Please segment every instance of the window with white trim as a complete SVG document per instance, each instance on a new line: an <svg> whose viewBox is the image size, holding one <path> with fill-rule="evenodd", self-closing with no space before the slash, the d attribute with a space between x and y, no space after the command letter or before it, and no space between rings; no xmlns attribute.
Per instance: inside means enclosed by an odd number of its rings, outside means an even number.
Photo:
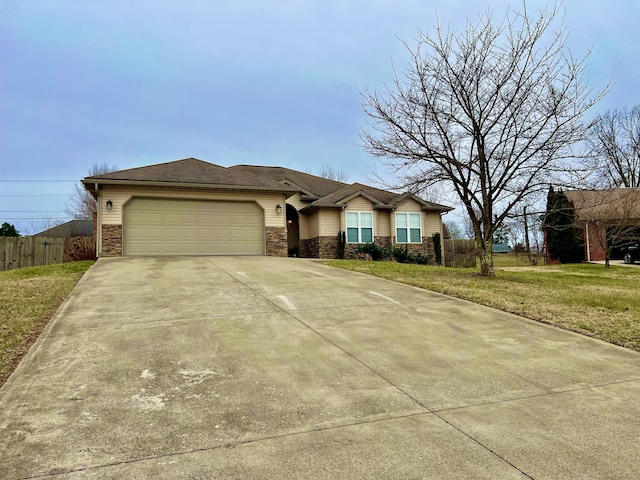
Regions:
<svg viewBox="0 0 640 480"><path fill-rule="evenodd" d="M373 212L364 212L346 211L347 243L373 243Z"/></svg>
<svg viewBox="0 0 640 480"><path fill-rule="evenodd" d="M421 213L405 213L396 212L396 243L422 243L421 224Z"/></svg>

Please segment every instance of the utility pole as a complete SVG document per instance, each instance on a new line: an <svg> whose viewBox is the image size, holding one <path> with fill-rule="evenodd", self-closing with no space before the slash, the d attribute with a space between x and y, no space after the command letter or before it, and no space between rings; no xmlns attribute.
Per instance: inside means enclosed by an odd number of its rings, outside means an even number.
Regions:
<svg viewBox="0 0 640 480"><path fill-rule="evenodd" d="M524 230L525 242L526 252L529 253L530 251L529 231L528 229L527 208L525 205L523 209L524 223Z"/></svg>

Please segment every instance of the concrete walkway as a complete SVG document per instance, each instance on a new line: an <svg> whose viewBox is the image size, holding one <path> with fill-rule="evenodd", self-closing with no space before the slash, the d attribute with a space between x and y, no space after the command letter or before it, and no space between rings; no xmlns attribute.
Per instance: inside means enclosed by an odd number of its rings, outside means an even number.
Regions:
<svg viewBox="0 0 640 480"><path fill-rule="evenodd" d="M0 394L0 478L68 478L311 479L318 478L569 479L640 479L640 354L453 298L300 259L257 257L100 259L86 274Z"/></svg>

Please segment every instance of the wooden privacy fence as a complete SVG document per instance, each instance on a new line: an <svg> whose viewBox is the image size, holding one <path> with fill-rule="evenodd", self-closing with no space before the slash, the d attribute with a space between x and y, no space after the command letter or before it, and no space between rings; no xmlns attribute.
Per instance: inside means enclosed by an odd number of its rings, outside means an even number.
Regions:
<svg viewBox="0 0 640 480"><path fill-rule="evenodd" d="M54 237L27 236L25 237L0 237L0 271L26 267L54 264L58 264L78 259L73 257L73 248L79 244L86 245L93 245L93 237L76 237L72 238Z"/></svg>
<svg viewBox="0 0 640 480"><path fill-rule="evenodd" d="M457 268L474 268L476 265L476 246L474 240L462 239L445 239L443 243L444 257L445 266Z"/></svg>

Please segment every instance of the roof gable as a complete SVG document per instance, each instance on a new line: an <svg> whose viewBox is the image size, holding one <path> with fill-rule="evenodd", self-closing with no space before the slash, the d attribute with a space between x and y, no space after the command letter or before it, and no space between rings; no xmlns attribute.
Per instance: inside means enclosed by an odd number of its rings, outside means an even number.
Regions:
<svg viewBox="0 0 640 480"><path fill-rule="evenodd" d="M398 208L402 204L408 200L412 200L416 202L421 205L423 210L427 211L440 212L446 212L454 210L454 208L445 206L437 203L427 201L410 192L408 192L397 196L391 204L393 208Z"/></svg>
<svg viewBox="0 0 640 480"><path fill-rule="evenodd" d="M452 208L426 201L411 193L399 194L392 192L357 183L354 183L315 201L305 208L314 207L342 207L350 200L360 195L368 199L374 204L374 208L383 209L394 209L409 199L413 200L420 204L422 209L426 211L441 212L445 212L453 210Z"/></svg>

